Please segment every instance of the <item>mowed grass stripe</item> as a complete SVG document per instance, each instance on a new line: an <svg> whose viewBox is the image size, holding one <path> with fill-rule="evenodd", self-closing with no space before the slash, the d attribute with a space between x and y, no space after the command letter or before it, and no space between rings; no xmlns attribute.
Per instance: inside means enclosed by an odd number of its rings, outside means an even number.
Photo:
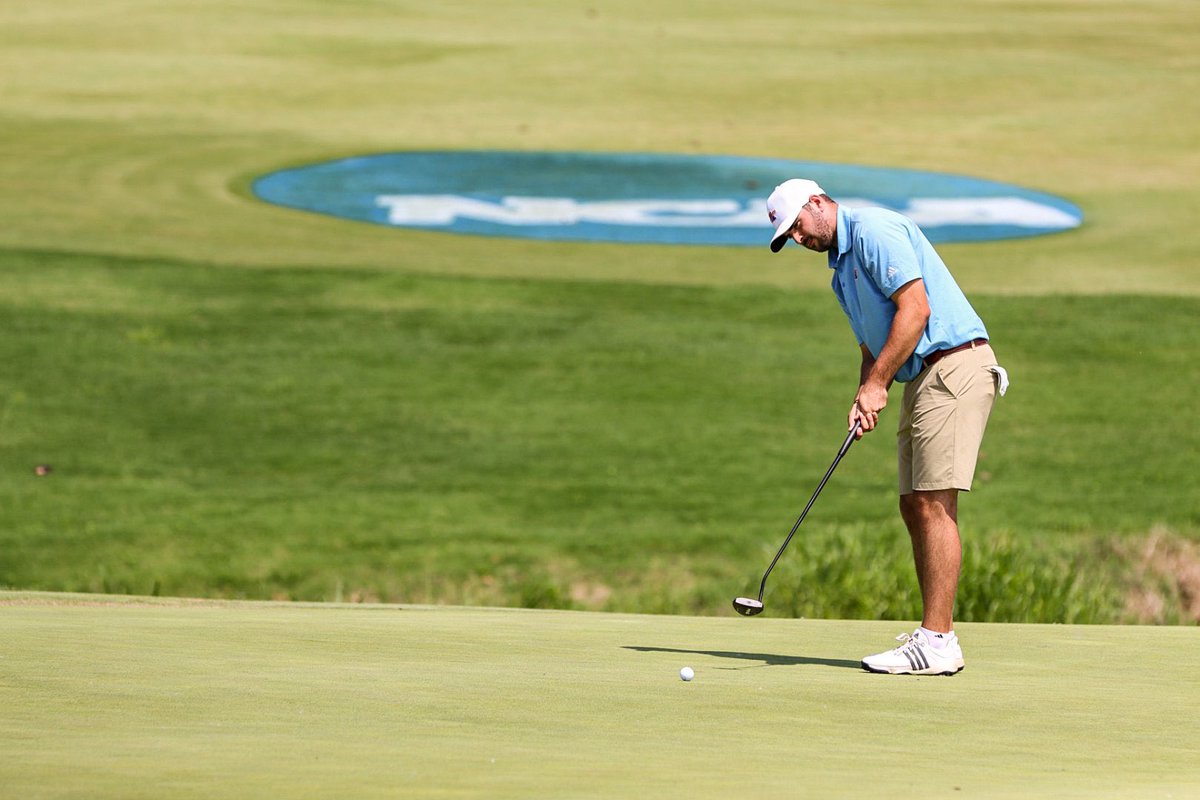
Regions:
<svg viewBox="0 0 1200 800"><path fill-rule="evenodd" d="M264 0L222 5L134 0L62 0L57 3L0 7L0 73L6 76L0 160L0 245L269 266L368 266L405 272L711 284L764 283L815 288L826 278L793 268L793 260L737 249L530 246L522 242L402 232L289 211L254 201L247 190L253 177L281 167L367 153L434 148L650 152L763 156L950 172L1022 185L1064 196L1086 211L1086 227L1069 235L947 250L967 289L1023 293L1200 293L1200 273L1188 266L1200 245L1194 229L1198 176L1195 115L1180 113L1197 93L1197 39L1190 0L969 4L865 2L853 8L782 19L775 4L756 0L731 5L613 0L594 10L571 4L494 2L415 8L370 2L327 4ZM823 77L794 89L800 107L823 110L820 137L796 143L811 114L780 112L778 83L762 76L803 76L810 65L798 41L839 41L849 29L860 43L832 54Z"/></svg>
<svg viewBox="0 0 1200 800"><path fill-rule="evenodd" d="M723 619L458 608L165 603L4 592L0 597L5 633L0 689L6 724L0 730L0 782L12 796L102 798L248 796L466 797L803 796L872 797L913 779L932 797L1186 797L1200 790L1194 743L1200 732L1200 636L1196 629L1092 626L962 625L968 668L954 679L871 676L856 667L861 655L884 647L901 623ZM932 752L945 754L932 780L921 768ZM697 670L694 682L681 683L677 671L686 664Z"/></svg>

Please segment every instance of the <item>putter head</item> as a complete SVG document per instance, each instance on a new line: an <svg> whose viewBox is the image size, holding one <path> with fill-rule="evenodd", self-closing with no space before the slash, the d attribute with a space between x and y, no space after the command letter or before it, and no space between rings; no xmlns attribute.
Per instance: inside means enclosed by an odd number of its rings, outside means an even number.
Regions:
<svg viewBox="0 0 1200 800"><path fill-rule="evenodd" d="M738 613L744 616L753 616L761 613L764 609L764 604L758 600L742 597L734 598L733 606Z"/></svg>

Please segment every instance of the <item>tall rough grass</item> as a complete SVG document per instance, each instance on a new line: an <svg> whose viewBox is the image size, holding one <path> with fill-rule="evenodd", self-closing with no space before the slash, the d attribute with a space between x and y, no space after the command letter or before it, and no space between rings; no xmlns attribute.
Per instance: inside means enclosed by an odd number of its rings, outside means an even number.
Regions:
<svg viewBox="0 0 1200 800"><path fill-rule="evenodd" d="M1141 623L1164 624L1200 624L1200 549L1191 541L1160 530L1141 536L1097 536L1086 541L1021 538L1008 533L966 539L955 616L961 622L1096 624ZM651 560L643 569L614 576L595 574L574 561L558 559L551 563L509 567L483 577L454 584L432 579L418 589L400 591L423 602L702 615L730 613L729 600L737 594L753 594L762 575L730 576L697 559ZM766 599L772 615L785 617L913 620L921 618L921 602L907 536L899 530L846 527L794 540L769 578ZM352 593L351 599L380 600L379 593ZM775 551L764 547L761 562L765 566Z"/></svg>

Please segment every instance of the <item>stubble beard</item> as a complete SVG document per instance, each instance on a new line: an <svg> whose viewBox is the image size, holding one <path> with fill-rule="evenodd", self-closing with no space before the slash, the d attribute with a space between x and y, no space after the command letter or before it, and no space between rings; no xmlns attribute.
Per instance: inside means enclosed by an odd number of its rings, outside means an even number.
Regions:
<svg viewBox="0 0 1200 800"><path fill-rule="evenodd" d="M813 250L820 253L827 252L831 247L833 243L833 230L832 226L823 215L817 215L813 215L814 227L814 234L812 238L814 243Z"/></svg>

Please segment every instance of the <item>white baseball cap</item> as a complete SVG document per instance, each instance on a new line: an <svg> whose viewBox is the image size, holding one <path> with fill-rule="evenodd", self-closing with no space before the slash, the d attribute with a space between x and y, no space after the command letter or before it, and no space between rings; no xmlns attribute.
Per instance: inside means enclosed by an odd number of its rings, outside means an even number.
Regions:
<svg viewBox="0 0 1200 800"><path fill-rule="evenodd" d="M787 235L800 214L803 207L812 196L825 194L824 190L814 181L806 179L790 179L777 186L767 200L767 211L771 222L777 226L770 244L771 252L779 252L787 242Z"/></svg>

